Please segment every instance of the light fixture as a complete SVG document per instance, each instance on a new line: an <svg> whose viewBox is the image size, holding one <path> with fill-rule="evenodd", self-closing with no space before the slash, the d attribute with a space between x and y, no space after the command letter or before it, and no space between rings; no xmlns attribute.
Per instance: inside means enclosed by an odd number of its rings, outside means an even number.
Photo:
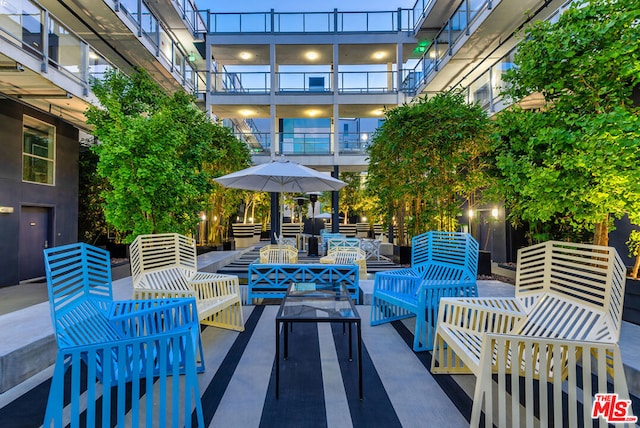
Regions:
<svg viewBox="0 0 640 428"><path fill-rule="evenodd" d="M314 109L309 109L305 111L308 116L313 117L318 116L321 112L320 110Z"/></svg>
<svg viewBox="0 0 640 428"><path fill-rule="evenodd" d="M361 139L361 141L366 142L368 140L369 136L367 133L362 133L360 137Z"/></svg>
<svg viewBox="0 0 640 428"><path fill-rule="evenodd" d="M243 60L247 60L251 59L252 55L251 53L244 51L242 52L240 52L239 57Z"/></svg>
<svg viewBox="0 0 640 428"><path fill-rule="evenodd" d="M0 65L0 72L23 72L25 71L24 67L20 64L18 63L14 63L16 64L6 65Z"/></svg>
<svg viewBox="0 0 640 428"><path fill-rule="evenodd" d="M375 116L382 116L383 114L383 110L381 109L377 109L370 112Z"/></svg>
<svg viewBox="0 0 640 428"><path fill-rule="evenodd" d="M474 213L473 209L469 209L468 211L468 215L469 219L472 219L474 217Z"/></svg>
<svg viewBox="0 0 640 428"><path fill-rule="evenodd" d="M383 51L377 51L373 53L372 57L379 60L385 58L387 55L387 53Z"/></svg>
<svg viewBox="0 0 640 428"><path fill-rule="evenodd" d="M499 215L499 211L498 208L493 208L491 211L492 216L496 219L497 219Z"/></svg>
<svg viewBox="0 0 640 428"><path fill-rule="evenodd" d="M319 54L317 52L313 51L309 51L305 53L305 57L309 60L313 61L319 58Z"/></svg>
<svg viewBox="0 0 640 428"><path fill-rule="evenodd" d="M196 60L196 55L194 53L190 52L187 57L188 61L193 62Z"/></svg>
<svg viewBox="0 0 640 428"><path fill-rule="evenodd" d="M240 111L238 112L243 116L248 117L246 116L250 116L254 114L254 111L247 109L238 110Z"/></svg>

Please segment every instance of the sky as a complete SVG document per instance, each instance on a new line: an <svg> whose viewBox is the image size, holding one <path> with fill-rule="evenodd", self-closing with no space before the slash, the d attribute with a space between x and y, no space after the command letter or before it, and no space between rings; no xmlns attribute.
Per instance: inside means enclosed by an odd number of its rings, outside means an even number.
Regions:
<svg viewBox="0 0 640 428"><path fill-rule="evenodd" d="M226 0L195 0L198 7L202 9L209 8L213 12L266 12L273 8L277 12L323 12L330 11L336 8L340 11L383 11L396 10L398 7L408 9L414 6L416 0L234 0L230 1Z"/></svg>

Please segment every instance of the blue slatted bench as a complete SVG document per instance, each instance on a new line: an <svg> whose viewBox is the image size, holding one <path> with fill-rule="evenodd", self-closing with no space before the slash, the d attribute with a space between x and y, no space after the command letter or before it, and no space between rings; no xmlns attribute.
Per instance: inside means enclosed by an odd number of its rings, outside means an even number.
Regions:
<svg viewBox="0 0 640 428"><path fill-rule="evenodd" d="M414 351L432 350L440 297L474 297L478 295L476 282L478 253L478 242L468 233L430 231L412 238L412 268L377 273L375 276L370 325L377 325L409 317L416 316L416 323L413 347Z"/></svg>
<svg viewBox="0 0 640 428"><path fill-rule="evenodd" d="M350 292L352 298L357 305L360 301L359 282L359 267L354 264L347 265L317 264L260 264L254 263L249 265L248 276L248 303L252 305L253 299L262 298L284 298L287 289L292 282L304 282L327 283L343 282Z"/></svg>
<svg viewBox="0 0 640 428"><path fill-rule="evenodd" d="M198 317L195 299L169 299L112 301L112 291L110 257L107 251L81 243L45 249L44 255L52 322L58 346L58 351L43 426L78 426L82 423L88 426L191 426L194 408L198 425L204 425L196 368L196 350L201 350ZM114 387L115 395L108 393L108 387Z"/></svg>

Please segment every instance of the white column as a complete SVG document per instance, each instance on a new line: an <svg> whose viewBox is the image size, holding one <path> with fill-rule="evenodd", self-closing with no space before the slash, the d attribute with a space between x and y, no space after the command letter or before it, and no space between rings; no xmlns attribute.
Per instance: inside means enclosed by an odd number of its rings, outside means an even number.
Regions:
<svg viewBox="0 0 640 428"><path fill-rule="evenodd" d="M279 151L279 142L277 138L278 134L276 134L277 125L276 108L276 95L275 95L278 83L277 74L276 53L275 44L272 42L269 47L270 51L270 80L271 84L270 91L270 121L271 125L270 130L271 147L270 154L273 159Z"/></svg>

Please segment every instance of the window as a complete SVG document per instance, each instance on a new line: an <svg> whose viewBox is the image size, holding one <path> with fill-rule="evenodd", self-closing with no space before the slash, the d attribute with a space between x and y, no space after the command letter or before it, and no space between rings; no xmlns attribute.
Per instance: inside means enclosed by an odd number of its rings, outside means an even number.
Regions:
<svg viewBox="0 0 640 428"><path fill-rule="evenodd" d="M24 115L23 124L23 181L52 185L54 184L54 164L55 142L55 127L51 125Z"/></svg>

